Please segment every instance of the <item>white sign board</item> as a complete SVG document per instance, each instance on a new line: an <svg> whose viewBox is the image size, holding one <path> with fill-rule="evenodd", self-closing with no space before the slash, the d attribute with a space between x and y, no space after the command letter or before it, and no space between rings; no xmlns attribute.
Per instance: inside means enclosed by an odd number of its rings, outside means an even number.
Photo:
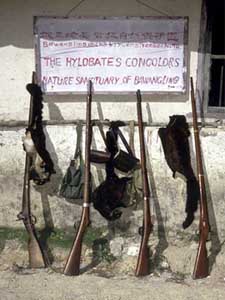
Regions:
<svg viewBox="0 0 225 300"><path fill-rule="evenodd" d="M36 45L36 66L39 82L44 93L73 93L86 92L88 79L92 80L95 93L123 93L136 92L137 88L144 92L179 92L184 93L186 89L186 76L185 53L187 38L187 18L144 17L118 18L71 18L35 17L34 30Z"/></svg>

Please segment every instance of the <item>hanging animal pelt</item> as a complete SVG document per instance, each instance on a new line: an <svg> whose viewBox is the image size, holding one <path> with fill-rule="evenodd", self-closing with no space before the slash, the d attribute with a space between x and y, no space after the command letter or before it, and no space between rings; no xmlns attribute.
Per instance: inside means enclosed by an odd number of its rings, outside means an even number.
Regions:
<svg viewBox="0 0 225 300"><path fill-rule="evenodd" d="M170 117L170 120L166 128L160 128L158 132L160 138L162 143L163 148L166 161L173 173L173 177L175 178L175 173L178 172L182 174L186 179L187 185L187 189L186 206L185 211L187 214L185 221L183 223L183 227L184 229L190 226L194 219L194 214L197 209L198 205L198 201L200 196L199 185L192 168L191 163L189 143L188 139L190 135L190 132L186 120L185 116L181 115L174 115Z"/></svg>
<svg viewBox="0 0 225 300"><path fill-rule="evenodd" d="M23 145L24 149L27 153L32 159L30 171L30 177L36 184L41 185L50 180L51 173L55 173L54 166L53 162L48 151L46 150L45 137L42 124L42 110L43 106L42 102L43 98L42 96L42 92L39 86L35 84L27 84L26 88L33 98L32 121L31 125L26 128L25 136L23 139Z"/></svg>
<svg viewBox="0 0 225 300"><path fill-rule="evenodd" d="M112 221L118 219L122 215L122 211L117 208L126 208L127 206L124 200L127 184L132 178L127 177L123 177L119 178L115 173L111 176L107 176L105 180L96 188L92 195L92 201L95 209L98 210L101 215L107 220Z"/></svg>
<svg viewBox="0 0 225 300"><path fill-rule="evenodd" d="M107 149L111 154L111 158L105 163L106 178L94 191L92 194L92 200L94 208L99 211L100 214L106 219L110 221L116 220L122 216L122 211L118 208L125 208L128 206L125 200L126 196L127 183L132 179L129 177L124 177L120 178L116 175L114 167L113 158L118 150L116 141L114 137L111 130L108 130L106 134L106 143ZM113 125L119 125L124 124L120 121L116 121ZM118 134L115 132L116 136Z"/></svg>

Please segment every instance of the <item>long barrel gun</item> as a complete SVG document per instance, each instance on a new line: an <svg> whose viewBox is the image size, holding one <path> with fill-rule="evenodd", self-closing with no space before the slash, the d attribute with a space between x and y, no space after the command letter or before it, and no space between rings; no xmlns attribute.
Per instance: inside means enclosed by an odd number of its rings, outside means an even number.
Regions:
<svg viewBox="0 0 225 300"><path fill-rule="evenodd" d="M31 268L39 268L46 267L47 264L44 255L43 250L39 241L38 238L35 227L36 218L32 215L31 211L30 194L30 177L31 159L30 155L26 151L25 162L25 166L23 186L22 203L22 210L17 216L18 220L22 220L28 234L28 244L29 264ZM33 123L33 119L34 113L33 115L34 105L33 107L34 100L32 94L30 97L30 108L29 112L28 129ZM35 78L35 74L33 71L32 79L32 83L36 82Z"/></svg>
<svg viewBox="0 0 225 300"><path fill-rule="evenodd" d="M142 238L139 253L135 274L137 276L144 276L149 274L149 249L148 244L149 236L152 230L153 225L151 220L150 205L150 192L147 172L146 161L145 145L144 140L144 133L142 115L142 111L141 102L142 102L140 90L137 90L137 112L138 120L139 136L140 142L141 164L142 181L143 189L143 197L144 203L143 212L143 223Z"/></svg>
<svg viewBox="0 0 225 300"><path fill-rule="evenodd" d="M92 90L92 83L93 82L89 81L88 91L86 105L87 106L86 111L86 120L85 143L85 161L84 190L83 207L80 224L76 235L69 255L63 272L66 275L74 276L75 275L79 275L80 271L80 265L82 246L83 237L87 228L90 224L90 182L91 178L90 169L90 152L92 132L91 115Z"/></svg>
<svg viewBox="0 0 225 300"><path fill-rule="evenodd" d="M198 178L200 190L200 215L199 230L200 234L199 245L196 258L193 275L193 279L206 278L209 274L209 263L207 255L207 251L206 244L210 228L209 221L207 205L207 198L205 184L203 167L200 140L197 119L196 103L194 93L193 80L191 76L191 98L192 108L193 124L194 132L195 146L196 154L197 168Z"/></svg>

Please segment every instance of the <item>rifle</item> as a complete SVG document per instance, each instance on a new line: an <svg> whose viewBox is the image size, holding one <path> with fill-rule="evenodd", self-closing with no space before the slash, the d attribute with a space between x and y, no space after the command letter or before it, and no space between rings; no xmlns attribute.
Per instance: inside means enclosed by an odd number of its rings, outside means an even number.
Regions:
<svg viewBox="0 0 225 300"><path fill-rule="evenodd" d="M92 91L92 83L93 82L89 81L88 91L86 103L87 107L86 112L86 121L85 144L85 160L84 183L84 192L83 207L81 219L78 230L76 235L69 255L63 272L65 275L69 275L71 276L75 275L79 275L80 271L80 263L83 237L87 227L90 225L90 207L89 209L90 201L90 150L92 133L91 118L91 113Z"/></svg>
<svg viewBox="0 0 225 300"><path fill-rule="evenodd" d="M145 146L144 141L144 131L143 126L142 113L141 102L142 102L140 90L137 90L136 94L137 96L137 112L138 118L139 136L140 142L141 164L142 180L144 204L143 211L144 211L143 222L143 228L141 244L135 273L136 276L144 276L149 274L149 251L148 242L149 236L152 230L153 225L151 220L150 207L150 202L149 204L150 196L150 192L147 173L146 162Z"/></svg>
<svg viewBox="0 0 225 300"><path fill-rule="evenodd" d="M206 244L210 226L209 223L206 192L202 162L202 158L200 142L198 126L197 122L197 118L196 105L194 93L193 80L191 76L191 99L192 107L193 123L194 133L195 145L196 155L197 167L198 179L200 191L200 218L199 227L200 237L198 250L194 268L193 277L195 279L203 278L209 276L209 264L207 255L207 251Z"/></svg>
<svg viewBox="0 0 225 300"><path fill-rule="evenodd" d="M30 174L31 158L26 151L25 163L24 180L23 185L22 206L22 210L17 216L18 220L22 220L27 231L28 235L28 244L29 264L31 268L37 268L46 267L47 264L40 243L39 243L35 227L36 218L32 215L31 211L30 198ZM33 97L31 94L30 99L30 107L29 114L28 127L32 126L33 120ZM32 83L35 83L36 79L35 78L35 72L33 72L32 77Z"/></svg>

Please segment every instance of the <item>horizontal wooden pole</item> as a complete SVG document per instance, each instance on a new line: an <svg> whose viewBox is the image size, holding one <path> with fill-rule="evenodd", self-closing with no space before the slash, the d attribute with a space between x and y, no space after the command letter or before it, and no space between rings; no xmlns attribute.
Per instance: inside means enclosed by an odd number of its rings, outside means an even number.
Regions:
<svg viewBox="0 0 225 300"><path fill-rule="evenodd" d="M86 124L85 120L43 120L43 126L61 126L72 125L76 125L81 122L81 124ZM28 122L23 120L17 121L9 120L11 121L0 121L0 127L7 128L19 127L23 128L28 126ZM205 123L198 122L199 126L202 127L217 128L222 126L224 128L225 124L209 123ZM160 123L154 122L151 123L143 122L144 126L147 127L166 127L168 123L158 122ZM103 125L108 126L110 125L111 121L107 120L92 120L92 122L93 126L97 126L99 124ZM129 125L131 121L131 120L129 121L123 121L127 127ZM138 124L135 120L134 125L138 127ZM192 127L192 122L188 122L189 126Z"/></svg>

